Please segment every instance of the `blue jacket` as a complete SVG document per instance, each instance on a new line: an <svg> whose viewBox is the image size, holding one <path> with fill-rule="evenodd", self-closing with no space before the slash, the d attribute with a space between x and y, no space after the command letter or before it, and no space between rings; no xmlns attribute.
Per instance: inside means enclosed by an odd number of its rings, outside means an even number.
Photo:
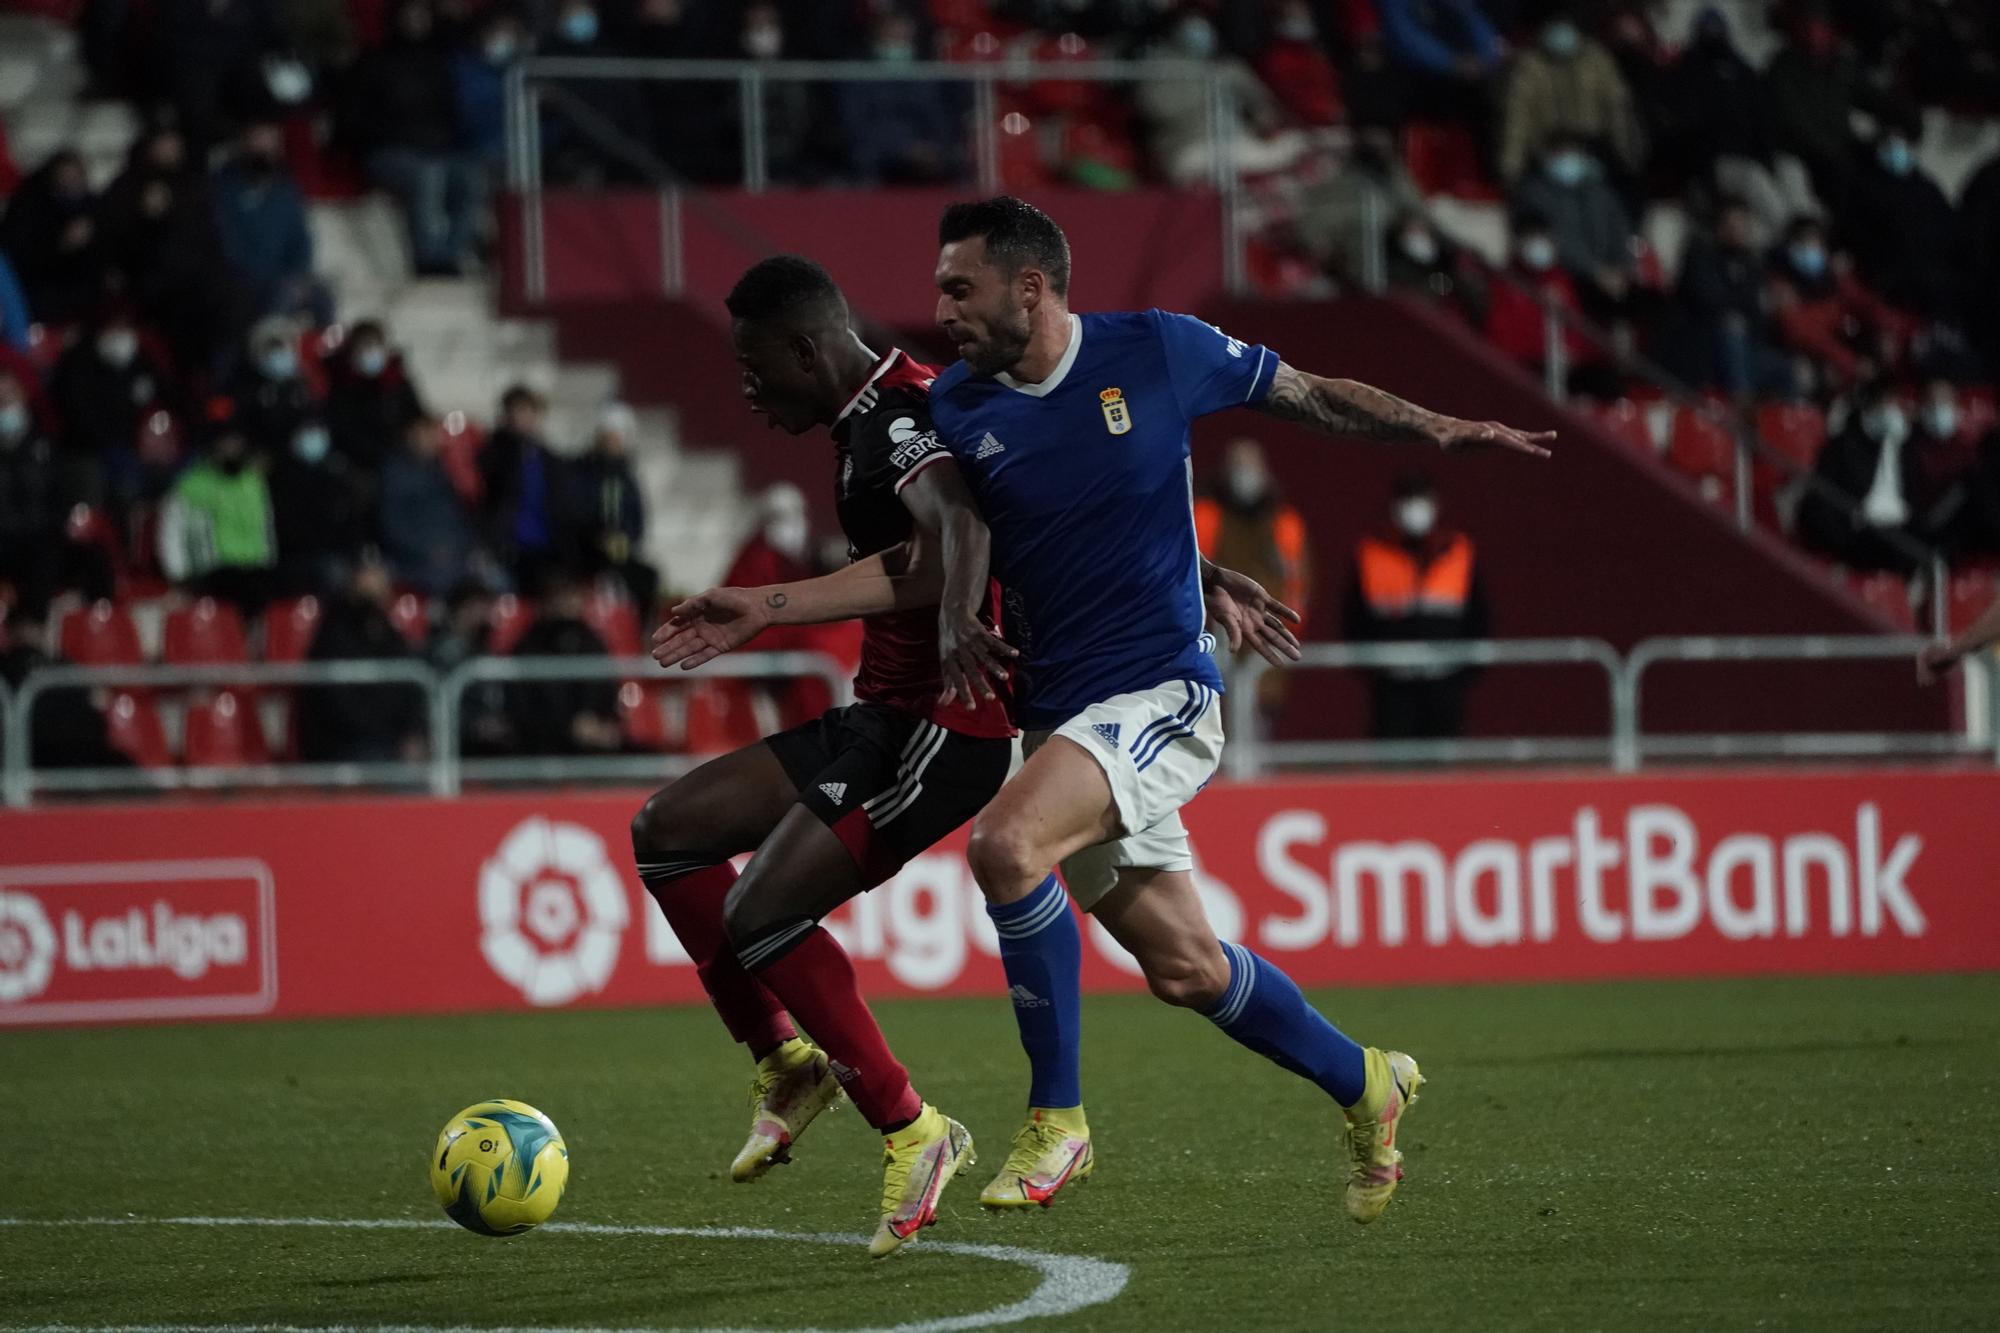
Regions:
<svg viewBox="0 0 2000 1333"><path fill-rule="evenodd" d="M289 175L281 173L261 182L235 162L218 169L211 188L224 254L249 283L261 307L284 282L311 273L313 262L313 249L303 196Z"/></svg>
<svg viewBox="0 0 2000 1333"><path fill-rule="evenodd" d="M1466 55L1476 56L1490 68L1500 57L1500 35L1479 8L1476 0L1376 0L1388 52L1399 65L1440 76L1453 74L1456 62Z"/></svg>
<svg viewBox="0 0 2000 1333"><path fill-rule="evenodd" d="M4 252L0 252L0 340L22 352L29 351L29 328L32 322L32 317L25 293L12 266Z"/></svg>
<svg viewBox="0 0 2000 1333"><path fill-rule="evenodd" d="M457 110L464 147L487 161L499 161L505 157L506 114L505 87L507 68L493 63L477 52L461 52L452 58L452 94Z"/></svg>

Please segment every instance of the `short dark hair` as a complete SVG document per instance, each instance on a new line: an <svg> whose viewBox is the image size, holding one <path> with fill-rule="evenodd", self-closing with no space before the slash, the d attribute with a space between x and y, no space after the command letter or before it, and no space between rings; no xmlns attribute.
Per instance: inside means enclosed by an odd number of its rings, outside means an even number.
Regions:
<svg viewBox="0 0 2000 1333"><path fill-rule="evenodd" d="M724 301L732 317L750 322L770 319L822 304L844 312L845 300L841 290L824 267L809 258L795 255L777 255L759 261L739 278Z"/></svg>
<svg viewBox="0 0 2000 1333"><path fill-rule="evenodd" d="M989 255L1011 275L1030 265L1043 270L1057 296L1068 295L1071 259L1067 238L1059 225L1044 212L1017 198L1005 195L982 200L954 203L946 208L939 225L939 246L976 237L985 239Z"/></svg>
<svg viewBox="0 0 2000 1333"><path fill-rule="evenodd" d="M529 407L539 411L546 411L546 402L540 394L525 384L517 383L508 388L504 393L501 400L502 413L511 411L518 407Z"/></svg>

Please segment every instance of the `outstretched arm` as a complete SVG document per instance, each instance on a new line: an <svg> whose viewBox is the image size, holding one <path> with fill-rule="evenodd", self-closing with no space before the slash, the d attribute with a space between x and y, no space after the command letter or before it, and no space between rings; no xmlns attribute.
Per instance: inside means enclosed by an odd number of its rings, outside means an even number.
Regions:
<svg viewBox="0 0 2000 1333"><path fill-rule="evenodd" d="M898 492L929 547L934 545L941 555L941 569L931 575L942 582L939 603L939 648L943 683L942 702L961 700L970 706L976 698L995 699L994 681L1006 679L1008 661L1019 654L979 618L990 592L990 534L953 458L939 454L903 479Z"/></svg>
<svg viewBox="0 0 2000 1333"><path fill-rule="evenodd" d="M1220 630L1232 651L1240 651L1246 643L1275 666L1282 666L1301 657L1301 647L1292 626L1302 622L1299 613L1270 595L1255 579L1202 558L1201 575L1210 628Z"/></svg>
<svg viewBox="0 0 2000 1333"><path fill-rule="evenodd" d="M1547 458L1555 431L1526 432L1495 422L1472 422L1429 411L1376 388L1350 380L1321 378L1281 364L1259 409L1275 417L1333 434L1396 443L1430 444L1452 453L1497 448Z"/></svg>
<svg viewBox="0 0 2000 1333"><path fill-rule="evenodd" d="M1943 673L1954 667L1966 657L1984 651L2000 641L2000 600L1996 600L1963 632L1946 643L1928 645L1919 654L1917 665L1919 684L1930 685Z"/></svg>

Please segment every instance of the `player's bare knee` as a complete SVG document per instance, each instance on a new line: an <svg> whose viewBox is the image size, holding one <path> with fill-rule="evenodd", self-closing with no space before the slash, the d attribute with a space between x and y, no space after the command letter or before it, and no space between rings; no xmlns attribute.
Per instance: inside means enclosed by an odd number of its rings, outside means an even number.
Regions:
<svg viewBox="0 0 2000 1333"><path fill-rule="evenodd" d="M1047 873L1048 867L1039 860L1040 853L1029 836L1004 822L989 820L983 816L975 821L968 845L967 858L982 892L992 901L1004 903L1017 899L1034 888Z"/></svg>
<svg viewBox="0 0 2000 1333"><path fill-rule="evenodd" d="M675 847L674 829L683 822L678 816L675 788L670 786L650 796L635 815L631 823L632 844L635 852L642 853Z"/></svg>

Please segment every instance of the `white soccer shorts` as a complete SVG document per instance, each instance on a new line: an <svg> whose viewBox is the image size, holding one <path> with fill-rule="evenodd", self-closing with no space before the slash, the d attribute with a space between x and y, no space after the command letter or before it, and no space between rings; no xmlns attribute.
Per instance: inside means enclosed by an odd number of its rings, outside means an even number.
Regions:
<svg viewBox="0 0 2000 1333"><path fill-rule="evenodd" d="M1081 850L1062 862L1062 869L1071 897L1088 912L1115 886L1119 867L1190 871L1195 866L1180 811L1216 773L1224 743L1220 692L1194 681L1172 681L1152 689L1118 695L1090 707L1052 731L1028 732L1023 753L1030 756L1053 736L1063 736L1095 757L1107 776L1124 835Z"/></svg>

